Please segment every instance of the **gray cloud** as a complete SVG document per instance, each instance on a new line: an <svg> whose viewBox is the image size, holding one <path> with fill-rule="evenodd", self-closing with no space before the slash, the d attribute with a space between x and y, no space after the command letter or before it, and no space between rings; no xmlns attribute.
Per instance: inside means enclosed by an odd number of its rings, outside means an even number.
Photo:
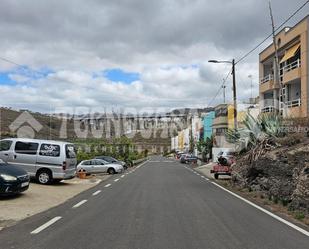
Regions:
<svg viewBox="0 0 309 249"><path fill-rule="evenodd" d="M62 93L45 92L51 103L63 100L67 93L80 94L80 99L93 99L85 102L91 105L104 102L107 106L116 103L120 105L144 105L148 103L158 106L195 105L204 104L212 98L228 70L228 66L207 64L208 59L225 59L238 58L271 32L268 8L268 0L171 0L167 1L123 0L107 1L95 0L87 1L77 0L55 1L41 1L37 0L27 1L8 0L1 2L0 15L0 30L1 34L0 47L0 55L16 62L36 68L45 67L52 69L57 75L51 75L22 89L26 95L30 90L38 95L43 91L38 84L49 84L53 77L59 76L64 71L68 71L68 79L58 78L59 86L65 89ZM89 85L94 83L90 73L114 67L141 72L141 81L130 86L112 83L105 79L101 79L105 88L111 88L109 95L96 94ZM262 47L238 66L237 71L238 82L243 98L249 97L247 74L252 74L255 81L258 82L258 54ZM273 9L277 26L303 2L303 0L272 0ZM163 66L176 66L197 64L201 67L197 70L160 70ZM293 25L309 11L307 5L288 25ZM84 80L85 85L80 85L74 78L76 73L89 75ZM72 105L83 104L82 100L74 99L74 101L63 103ZM0 62L0 71L8 70L8 64ZM22 79L22 76L14 75L15 79ZM253 91L257 94L257 83ZM82 89L79 93L75 87Z"/></svg>

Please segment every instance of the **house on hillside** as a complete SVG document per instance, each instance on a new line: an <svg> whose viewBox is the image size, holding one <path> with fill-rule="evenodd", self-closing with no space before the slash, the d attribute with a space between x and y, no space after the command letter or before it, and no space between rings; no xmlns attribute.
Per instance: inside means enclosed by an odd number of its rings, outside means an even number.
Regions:
<svg viewBox="0 0 309 249"><path fill-rule="evenodd" d="M275 41L277 46L279 63L279 70L275 70L277 67L275 61L275 47L273 43L263 50L259 55L259 74L260 80L259 84L260 106L262 113L273 112L277 112L282 113L284 117L307 118L309 113L309 49L308 51L309 43L309 14L293 27L287 27L282 29L275 37ZM279 76L274 72L279 71Z"/></svg>

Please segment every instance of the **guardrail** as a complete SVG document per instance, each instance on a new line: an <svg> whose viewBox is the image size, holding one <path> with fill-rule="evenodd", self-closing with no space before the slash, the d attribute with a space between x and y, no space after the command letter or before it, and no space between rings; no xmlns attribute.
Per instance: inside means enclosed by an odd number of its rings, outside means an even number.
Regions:
<svg viewBox="0 0 309 249"><path fill-rule="evenodd" d="M132 161L132 164L135 165L139 164L149 159L148 157L144 158L143 158Z"/></svg>

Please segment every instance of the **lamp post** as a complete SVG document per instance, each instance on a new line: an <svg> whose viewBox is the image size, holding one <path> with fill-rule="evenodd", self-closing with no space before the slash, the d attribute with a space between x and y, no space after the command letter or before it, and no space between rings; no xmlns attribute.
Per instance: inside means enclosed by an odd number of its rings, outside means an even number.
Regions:
<svg viewBox="0 0 309 249"><path fill-rule="evenodd" d="M214 63L227 63L232 64L232 68L233 82L233 96L234 114L234 128L237 129L237 103L236 88L236 84L235 67L235 61L234 59L231 61L226 61L210 60L207 62Z"/></svg>

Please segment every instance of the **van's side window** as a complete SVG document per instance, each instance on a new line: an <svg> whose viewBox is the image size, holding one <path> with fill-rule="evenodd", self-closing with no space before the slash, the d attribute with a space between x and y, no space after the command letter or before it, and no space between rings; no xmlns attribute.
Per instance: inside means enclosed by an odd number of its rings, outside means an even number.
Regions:
<svg viewBox="0 0 309 249"><path fill-rule="evenodd" d="M65 146L66 150L66 158L76 158L75 146L74 148L74 146L70 144L69 146L68 144Z"/></svg>
<svg viewBox="0 0 309 249"><path fill-rule="evenodd" d="M35 155L37 153L38 147L39 144L37 143L25 142L21 142L17 141L15 145L15 152L21 154L26 154Z"/></svg>
<svg viewBox="0 0 309 249"><path fill-rule="evenodd" d="M40 150L39 155L44 156L55 157L59 157L60 155L60 147L59 145L49 144L42 144L40 148Z"/></svg>
<svg viewBox="0 0 309 249"><path fill-rule="evenodd" d="M10 149L12 142L13 141L7 140L2 140L4 141L0 141L0 151L8 151Z"/></svg>

